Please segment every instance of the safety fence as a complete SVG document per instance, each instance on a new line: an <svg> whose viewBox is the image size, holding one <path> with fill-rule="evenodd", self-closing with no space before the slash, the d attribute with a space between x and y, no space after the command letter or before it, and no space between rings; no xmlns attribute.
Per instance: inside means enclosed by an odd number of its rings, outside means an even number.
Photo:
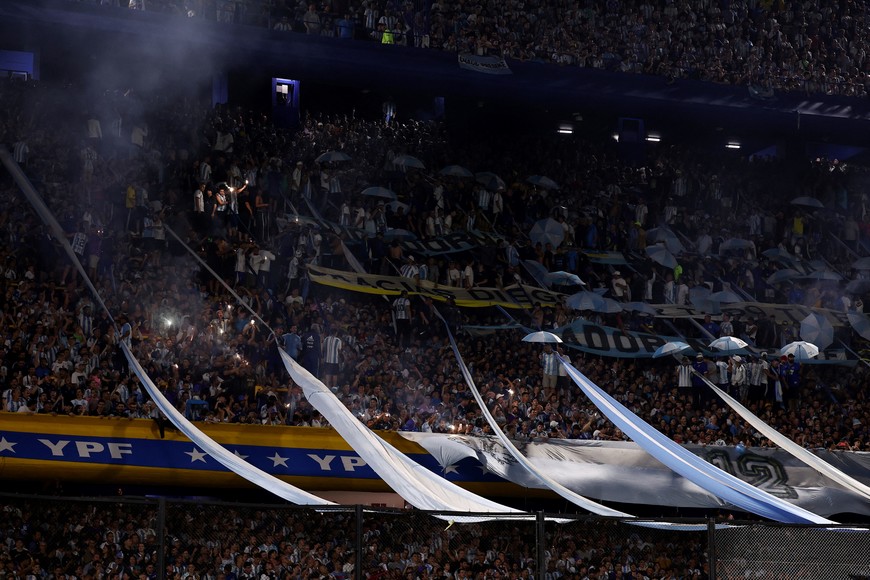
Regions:
<svg viewBox="0 0 870 580"><path fill-rule="evenodd" d="M502 578L535 580L637 578L723 578L832 579L870 577L870 526L786 526L768 523L706 520L625 520L575 515L536 513L526 516L492 516L484 514L437 513L361 506L308 507L284 505L215 502L210 500L158 498L65 498L0 494L0 577L163 579L286 578L344 580L400 578L408 580Z"/></svg>

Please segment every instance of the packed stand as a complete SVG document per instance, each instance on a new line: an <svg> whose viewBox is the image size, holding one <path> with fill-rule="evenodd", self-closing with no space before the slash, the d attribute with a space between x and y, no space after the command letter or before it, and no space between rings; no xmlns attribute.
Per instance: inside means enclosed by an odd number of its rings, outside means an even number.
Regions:
<svg viewBox="0 0 870 580"><path fill-rule="evenodd" d="M491 1L453 3L440 0L374 0L309 3L303 0L221 0L211 3L192 0L88 0L92 3L171 13L183 17L260 26L279 32L292 32L476 54L665 77L670 80L695 79L716 83L748 86L758 98L771 98L774 90L865 97L867 89L865 2L831 2L818 0L803 3L709 2L704 0L584 3L545 2L535 6Z"/></svg>
<svg viewBox="0 0 870 580"><path fill-rule="evenodd" d="M308 118L298 134L273 129L266 121L239 109L210 111L196 102L169 98L160 102L115 91L87 97L94 109L61 98L38 86L15 83L3 86L2 101L19 114L5 118L4 141L27 146L15 148L19 159L60 218L75 249L118 323L118 332L8 181L3 185L3 409L23 413L159 418L138 381L130 377L117 343L128 339L149 374L178 409L195 421L326 427L325 419L289 384L274 347L276 336L285 350L324 381L364 423L375 429L488 433L447 346L434 304L418 297L386 301L326 289L309 284L305 264L314 263L348 270L339 238L303 218L316 212L336 224L357 215L376 241L388 226L406 228L422 237L486 226L505 237L505 247L462 255L463 268L447 260L432 260L426 276L446 285L494 285L517 279L535 282L511 260L520 256L577 273L592 286L611 287L621 273L582 258L583 250L637 252L644 246L641 231L663 222L690 239L714 229L719 239L731 232L754 236L757 264L750 257L716 257L715 242L686 254L683 278L719 288L749 279L746 270L774 267L758 255L764 247L809 242L825 252L824 236L813 236L817 228L829 227L827 212L808 215L759 191L833 196L864 177L859 168L821 172L816 164L801 168L775 161L707 157L679 149L655 150L641 169L620 162L615 143L580 142L567 155L560 135L522 142L522 151L491 143L474 147L456 143L440 124L336 116ZM497 419L512 437L622 440L625 437L579 398L564 374L544 366L540 348L519 342L516 332L482 338L462 329L473 324L498 325L506 321L495 311L442 307L460 338L460 348ZM866 450L868 417L860 367L847 374L806 365L792 385L758 359L747 364L744 383L724 382L768 423L807 447ZM606 359L566 351L585 374L680 443L767 445L753 429L697 389L681 388L678 364ZM628 314L606 315L543 307L517 316L524 325L537 328L561 327L581 316L612 325L653 331L660 321ZM458 160L508 177L494 192L473 180L441 176L435 171L398 169L392 161L401 153L416 153L429 168ZM532 246L524 234L537 218L554 215L572 227L576 262L567 264L568 252ZM640 277L675 278L676 272L639 259L622 298L665 302L664 283L638 285ZM198 267L166 227L168 223L276 331L274 336L235 303L207 270ZM403 256L401 245L369 246L362 257L371 272L398 274L412 256ZM751 336L741 320L727 330L777 349L795 329L775 328ZM387 184L408 208L344 193ZM563 185L559 191L534 187L522 176L545 171ZM331 148L347 151L350 162L315 162L316 156ZM771 299L756 280L746 289L759 300ZM721 385L722 370L709 360L708 375ZM442 229L429 230L429 217L440 214ZM496 193L503 196L502 212L490 205ZM113 111L111 119L81 111ZM31 114L36 106L54 112L43 116ZM796 216L806 229L795 233ZM732 212L736 203L752 211Z"/></svg>
<svg viewBox="0 0 870 580"><path fill-rule="evenodd" d="M354 512L313 512L298 508L276 509L169 502L163 529L154 504L57 502L10 499L0 502L7 525L0 529L0 578L15 578L28 576L54 579L93 578L158 578L160 532L164 532L165 578L232 578L351 579L355 574ZM508 521L479 524L460 523L446 528L440 520L414 514L366 513L361 527L362 577L371 580L391 578L427 579L524 579L537 576L535 526ZM627 528L614 521L584 520L571 524L560 524L546 538L546 577L551 579L604 580L621 577L676 579L707 578L704 541L698 534L663 535Z"/></svg>

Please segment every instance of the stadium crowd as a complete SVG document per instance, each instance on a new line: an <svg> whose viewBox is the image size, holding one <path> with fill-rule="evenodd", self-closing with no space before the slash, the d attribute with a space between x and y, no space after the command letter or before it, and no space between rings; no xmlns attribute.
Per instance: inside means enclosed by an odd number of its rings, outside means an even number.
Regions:
<svg viewBox="0 0 870 580"><path fill-rule="evenodd" d="M622 2L582 2L573 5L552 1L530 5L489 1L468 2L373 0L329 0L318 2L279 0L78 0L103 5L172 13L185 17L262 26L278 31L357 39L458 52L666 77L671 80L690 78L749 87L763 99L775 90L863 97L867 91L865 3L816 0L805 2L711 2L707 0Z"/></svg>
<svg viewBox="0 0 870 580"><path fill-rule="evenodd" d="M94 110L115 111L131 135L122 139L94 131L113 120L72 114L39 87L15 83L4 86L3 97L16 114L3 127L19 158L51 204L128 341L167 397L193 420L324 426L325 422L285 377L271 335L165 232L170 223L273 329L284 349L325 381L355 414L375 429L488 432L459 374L432 302L417 296L391 301L312 285L305 274L309 263L348 269L341 242L357 252L370 271L425 277L446 285L482 286L535 281L515 261L522 256L552 270L565 269L622 300L686 303L688 285L738 289L759 302L803 295L806 304L846 310L840 283L814 279L767 286L765 275L779 267L761 251L788 248L808 258L821 253L847 271L851 250L829 241L842 216L781 203L796 191L835 203L863 173L807 164L802 169L776 161L704 155L675 147L658 151L640 169L621 163L612 143L578 142L576 149L566 149L560 135L529 137L521 153L485 144L459 145L437 124L337 117L311 118L298 134L285 133L242 111L199 107L186 100L155 108L136 96L105 93ZM3 403L5 411L133 417L158 416L141 386L129 376L110 320L89 295L64 256L7 182L3 218ZM623 435L591 409L553 366L542 367L540 346L521 343L516 330L478 338L473 327L505 323L498 311L443 307L459 336L460 349L500 423L511 436L622 439ZM765 420L807 447L866 450L868 420L861 366L846 374L810 364L787 378L759 356L743 364L729 357L704 362L713 381L730 388ZM700 388L681 388L677 363L602 358L567 350L577 367L675 440L690 443L765 445L766 441ZM503 245L425 261L426 276L399 245L380 242L389 226L407 228L423 238L479 226L504 237ZM579 317L629 329L660 330L664 321L635 313L599 314L560 306L519 313L519 322L530 328L559 328ZM764 320L705 321L707 333L743 336L770 352L797 337L797 326L775 326ZM508 176L505 188L424 170L398 168L390 161L403 152L415 152L432 168L456 160ZM650 262L641 252L647 227L667 223L691 247L680 256L680 271ZM525 234L534 221L550 214L564 224L570 251L533 246ZM308 218L296 226L291 208L321 209L325 220L372 228L362 244L340 239ZM373 184L389 185L409 209L351 193ZM591 251L626 252L626 274L583 257ZM726 237L744 235L754 246L734 254L715 251ZM560 191L534 187L521 176L546 172L562 183ZM347 152L352 161L316 163L315 156L332 147ZM432 214L446 216L439 231L426 228ZM33 106L55 111L56 117L31 115ZM500 212L491 205L497 193L504 201ZM859 250L862 224L850 244ZM67 147L81 155L55 156Z"/></svg>
<svg viewBox="0 0 870 580"><path fill-rule="evenodd" d="M362 528L362 577L370 579L526 579L531 578L608 580L627 578L707 578L702 534L682 533L676 537L641 529L630 529L616 521L594 520L557 525L547 537L544 574L537 574L535 525L508 521L483 524L459 524L445 529L442 522L424 515L366 513ZM171 579L353 579L356 541L353 512L312 512L303 508L257 510L253 508L169 503L165 525L165 577ZM160 525L155 504L123 503L39 502L5 497L0 503L6 524L0 530L0 578L92 579L156 579L157 575Z"/></svg>

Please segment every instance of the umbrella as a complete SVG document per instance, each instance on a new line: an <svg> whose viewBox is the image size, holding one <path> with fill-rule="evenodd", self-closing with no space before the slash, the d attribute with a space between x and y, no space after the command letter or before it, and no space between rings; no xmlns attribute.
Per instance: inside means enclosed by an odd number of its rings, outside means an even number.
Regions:
<svg viewBox="0 0 870 580"><path fill-rule="evenodd" d="M817 313L811 313L801 321L800 328L800 337L804 340L814 344L820 349L828 348L833 342L834 334L834 330L831 324L825 316Z"/></svg>
<svg viewBox="0 0 870 580"><path fill-rule="evenodd" d="M610 298L602 297L604 303L602 308L596 311L598 312L611 314L621 312L623 311L622 303Z"/></svg>
<svg viewBox="0 0 870 580"><path fill-rule="evenodd" d="M401 167L406 169L409 168L425 169L425 166L422 161L417 158L410 155L398 155L392 161L395 166Z"/></svg>
<svg viewBox="0 0 870 580"><path fill-rule="evenodd" d="M606 308L605 299L596 293L588 291L581 291L568 297L565 302L566 306L575 310L586 310L599 312Z"/></svg>
<svg viewBox="0 0 870 580"><path fill-rule="evenodd" d="M707 296L707 299L714 302L723 303L733 303L742 302L745 300L735 293L729 290L718 291Z"/></svg>
<svg viewBox="0 0 870 580"><path fill-rule="evenodd" d="M543 276L548 285L561 285L565 286L572 285L585 285L585 283L575 274L563 271L556 271L552 272L548 272Z"/></svg>
<svg viewBox="0 0 870 580"><path fill-rule="evenodd" d="M387 229L384 233L384 239L387 241L392 241L396 240L403 241L412 241L417 239L417 237L414 233L407 230L401 229Z"/></svg>
<svg viewBox="0 0 870 580"><path fill-rule="evenodd" d="M327 151L316 158L315 161L319 163L328 162L336 162L347 161L351 160L351 157L345 153L340 151Z"/></svg>
<svg viewBox="0 0 870 580"><path fill-rule="evenodd" d="M630 311L651 316L655 316L659 313L656 309L649 304L642 302L629 302L622 304L623 311Z"/></svg>
<svg viewBox="0 0 870 580"><path fill-rule="evenodd" d="M551 189L555 190L559 189L559 185L555 181L548 177L539 175L533 175L528 177L526 181L531 184L546 189Z"/></svg>
<svg viewBox="0 0 870 580"><path fill-rule="evenodd" d="M855 294L862 294L870 291L870 280L862 279L851 280L845 287L845 292Z"/></svg>
<svg viewBox="0 0 870 580"><path fill-rule="evenodd" d="M533 244L540 244L544 246L549 243L556 249L564 239L565 233L564 229L560 223L551 218L546 218L535 223L529 233L529 236Z"/></svg>
<svg viewBox="0 0 870 580"><path fill-rule="evenodd" d="M497 175L491 172L480 172L475 174L475 180L479 183L483 184L487 189L494 190L502 190L506 188L505 182Z"/></svg>
<svg viewBox="0 0 870 580"><path fill-rule="evenodd" d="M646 238L648 244L663 243L668 250L675 255L681 253L685 249L681 242L675 233L666 227L660 227L658 228L653 228L647 231Z"/></svg>
<svg viewBox="0 0 870 580"><path fill-rule="evenodd" d="M663 245L655 245L647 246L645 250L647 255L650 259L663 266L672 269L677 266L677 260L673 254Z"/></svg>
<svg viewBox="0 0 870 580"><path fill-rule="evenodd" d="M672 342L668 342L657 348L653 354L653 358L659 358L664 356L681 354L691 349L690 345L681 341L674 341Z"/></svg>
<svg viewBox="0 0 870 580"><path fill-rule="evenodd" d="M802 276L800 278L804 280L825 281L840 281L844 278L839 273L828 270L818 270Z"/></svg>
<svg viewBox="0 0 870 580"><path fill-rule="evenodd" d="M772 260L776 260L789 262L793 262L797 261L797 258L789 253L789 252L780 248L771 248L762 252L762 255Z"/></svg>
<svg viewBox="0 0 870 580"><path fill-rule="evenodd" d="M817 346L809 342L803 341L795 341L784 346L780 351L781 355L785 355L794 354L796 360L807 360L815 357L819 354L820 350Z"/></svg>
<svg viewBox="0 0 870 580"><path fill-rule="evenodd" d="M719 314L721 310L719 302L712 301L710 298L712 292L709 287L701 285L691 288L689 292L689 299L690 303L703 312L713 314Z"/></svg>
<svg viewBox="0 0 870 580"><path fill-rule="evenodd" d="M853 330L864 339L870 340L870 318L864 314L859 312L849 312L847 316Z"/></svg>
<svg viewBox="0 0 870 580"><path fill-rule="evenodd" d="M389 189L382 187L377 186L364 189L360 194L366 196L378 197L393 200L395 200L397 197L396 193Z"/></svg>
<svg viewBox="0 0 870 580"><path fill-rule="evenodd" d="M406 214L409 209L410 205L397 201L391 201L385 205L390 208L394 213L401 207Z"/></svg>
<svg viewBox="0 0 870 580"><path fill-rule="evenodd" d="M468 169L462 166L458 165L449 165L442 168L438 173L443 176L447 176L462 177L467 178L474 177L474 174Z"/></svg>
<svg viewBox="0 0 870 580"><path fill-rule="evenodd" d="M740 251L750 249L754 249L755 245L751 240L736 238L730 238L719 245L719 255L727 251Z"/></svg>
<svg viewBox="0 0 870 580"><path fill-rule="evenodd" d="M730 336L725 336L712 341L709 345L709 347L729 353L745 348L749 345L746 342L738 338Z"/></svg>
<svg viewBox="0 0 870 580"><path fill-rule="evenodd" d="M786 268L775 271L772 275L767 278L766 282L771 285L776 284L790 280L794 278L800 277L802 274L793 269L789 268Z"/></svg>
<svg viewBox="0 0 870 580"><path fill-rule="evenodd" d="M798 197L791 200L791 205L803 206L807 207L818 208L824 208L824 204L816 198L808 196L801 196L803 197Z"/></svg>
<svg viewBox="0 0 870 580"><path fill-rule="evenodd" d="M551 332L543 331L537 331L529 334L523 337L522 342L538 343L560 343L564 341L561 338Z"/></svg>
<svg viewBox="0 0 870 580"><path fill-rule="evenodd" d="M852 268L858 270L870 270L870 257L865 257L857 260L852 264Z"/></svg>

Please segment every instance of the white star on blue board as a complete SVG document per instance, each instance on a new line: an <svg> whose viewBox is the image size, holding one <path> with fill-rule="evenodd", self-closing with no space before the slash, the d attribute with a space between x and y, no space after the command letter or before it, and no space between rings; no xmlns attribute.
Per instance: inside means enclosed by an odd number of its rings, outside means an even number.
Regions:
<svg viewBox="0 0 870 580"><path fill-rule="evenodd" d="M290 459L279 456L277 451L273 457L268 457L273 463L273 467L277 467L279 464L285 467L288 467L286 462Z"/></svg>
<svg viewBox="0 0 870 580"><path fill-rule="evenodd" d="M238 450L235 450L234 453L237 457L243 460L245 460L250 456L241 454Z"/></svg>
<svg viewBox="0 0 870 580"><path fill-rule="evenodd" d="M207 454L195 448L189 452L184 452L191 457L191 463L198 461L205 463L205 458Z"/></svg>
<svg viewBox="0 0 870 580"><path fill-rule="evenodd" d="M450 473L454 473L458 474L458 467L456 464L452 464L445 467L444 468L444 475L446 475Z"/></svg>
<svg viewBox="0 0 870 580"><path fill-rule="evenodd" d="M1 437L0 440L0 452L7 451L12 453L16 453L13 447L18 443L7 441L5 437Z"/></svg>

